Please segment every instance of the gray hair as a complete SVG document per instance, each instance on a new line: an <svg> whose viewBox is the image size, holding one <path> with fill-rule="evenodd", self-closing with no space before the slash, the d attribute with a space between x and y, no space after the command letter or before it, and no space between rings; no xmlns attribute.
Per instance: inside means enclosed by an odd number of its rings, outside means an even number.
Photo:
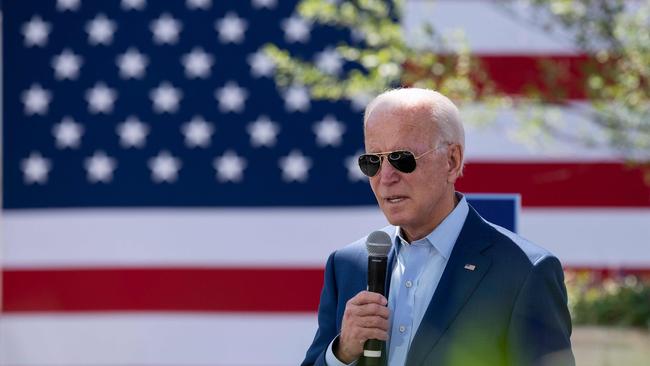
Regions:
<svg viewBox="0 0 650 366"><path fill-rule="evenodd" d="M434 123L438 133L437 141L434 141L434 146L441 143L452 143L460 145L462 151L464 151L465 143L465 135L458 108L451 100L442 94L434 90L418 88L400 88L387 91L379 95L368 104L365 110L364 117L364 131L368 119L374 108L380 104L387 103L394 105L397 108L406 108L416 106L430 106L431 118L431 122Z"/></svg>

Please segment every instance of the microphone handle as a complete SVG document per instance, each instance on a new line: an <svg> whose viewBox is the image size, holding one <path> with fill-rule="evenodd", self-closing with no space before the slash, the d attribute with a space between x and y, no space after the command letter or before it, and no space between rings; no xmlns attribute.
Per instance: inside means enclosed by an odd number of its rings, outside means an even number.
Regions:
<svg viewBox="0 0 650 366"><path fill-rule="evenodd" d="M387 268L387 257L382 257L368 256L368 291L378 293L385 296L386 266Z"/></svg>
<svg viewBox="0 0 650 366"><path fill-rule="evenodd" d="M378 293L385 296L385 283L386 277L387 257L368 256L368 291ZM367 365L371 366L378 365L380 360L384 342L380 340L370 339L364 343L364 355Z"/></svg>

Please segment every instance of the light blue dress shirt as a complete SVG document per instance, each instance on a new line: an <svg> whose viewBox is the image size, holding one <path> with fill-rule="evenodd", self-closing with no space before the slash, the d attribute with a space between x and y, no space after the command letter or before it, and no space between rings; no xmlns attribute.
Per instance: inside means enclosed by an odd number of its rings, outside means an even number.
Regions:
<svg viewBox="0 0 650 366"><path fill-rule="evenodd" d="M452 212L427 236L419 240L409 243L403 239L400 228L396 227L395 243L397 255L391 278L388 305L391 314L388 347L388 366L400 366L405 364L410 345L436 289L453 248L468 214L469 208L465 197L459 194L461 199ZM334 356L331 342L326 353L326 361L329 366L345 366Z"/></svg>

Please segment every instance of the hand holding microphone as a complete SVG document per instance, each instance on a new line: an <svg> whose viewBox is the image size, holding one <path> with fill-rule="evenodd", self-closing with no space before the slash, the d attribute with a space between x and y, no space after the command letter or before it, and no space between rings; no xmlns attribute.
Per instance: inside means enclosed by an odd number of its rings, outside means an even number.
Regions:
<svg viewBox="0 0 650 366"><path fill-rule="evenodd" d="M387 233L380 231L375 231L369 235L366 244L368 251L368 291L362 291L348 301L343 316L341 333L338 346L334 348L335 356L344 363L350 363L363 355L366 359L368 365L377 364L381 356L382 343L388 339L389 319L389 312L385 295L385 286L387 259L391 246L391 239Z"/></svg>

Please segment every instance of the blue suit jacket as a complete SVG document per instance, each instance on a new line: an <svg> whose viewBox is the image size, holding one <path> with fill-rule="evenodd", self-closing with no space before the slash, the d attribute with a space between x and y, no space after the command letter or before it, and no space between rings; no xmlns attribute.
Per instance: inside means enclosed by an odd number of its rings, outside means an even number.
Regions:
<svg viewBox="0 0 650 366"><path fill-rule="evenodd" d="M470 207L469 213L446 266L438 286L412 341L405 365L510 365L514 366L537 365L575 365L570 343L571 325L561 263L547 251L504 229L486 222ZM326 264L325 277L318 313L318 331L302 365L325 365L325 353L329 344L340 332L343 313L348 300L367 287L367 255L364 238L331 254ZM388 289L395 257L394 248L388 259L389 267L386 285ZM394 240L395 227L386 227L386 231ZM466 263L476 265L473 271L465 268ZM366 364L362 357L357 365Z"/></svg>

